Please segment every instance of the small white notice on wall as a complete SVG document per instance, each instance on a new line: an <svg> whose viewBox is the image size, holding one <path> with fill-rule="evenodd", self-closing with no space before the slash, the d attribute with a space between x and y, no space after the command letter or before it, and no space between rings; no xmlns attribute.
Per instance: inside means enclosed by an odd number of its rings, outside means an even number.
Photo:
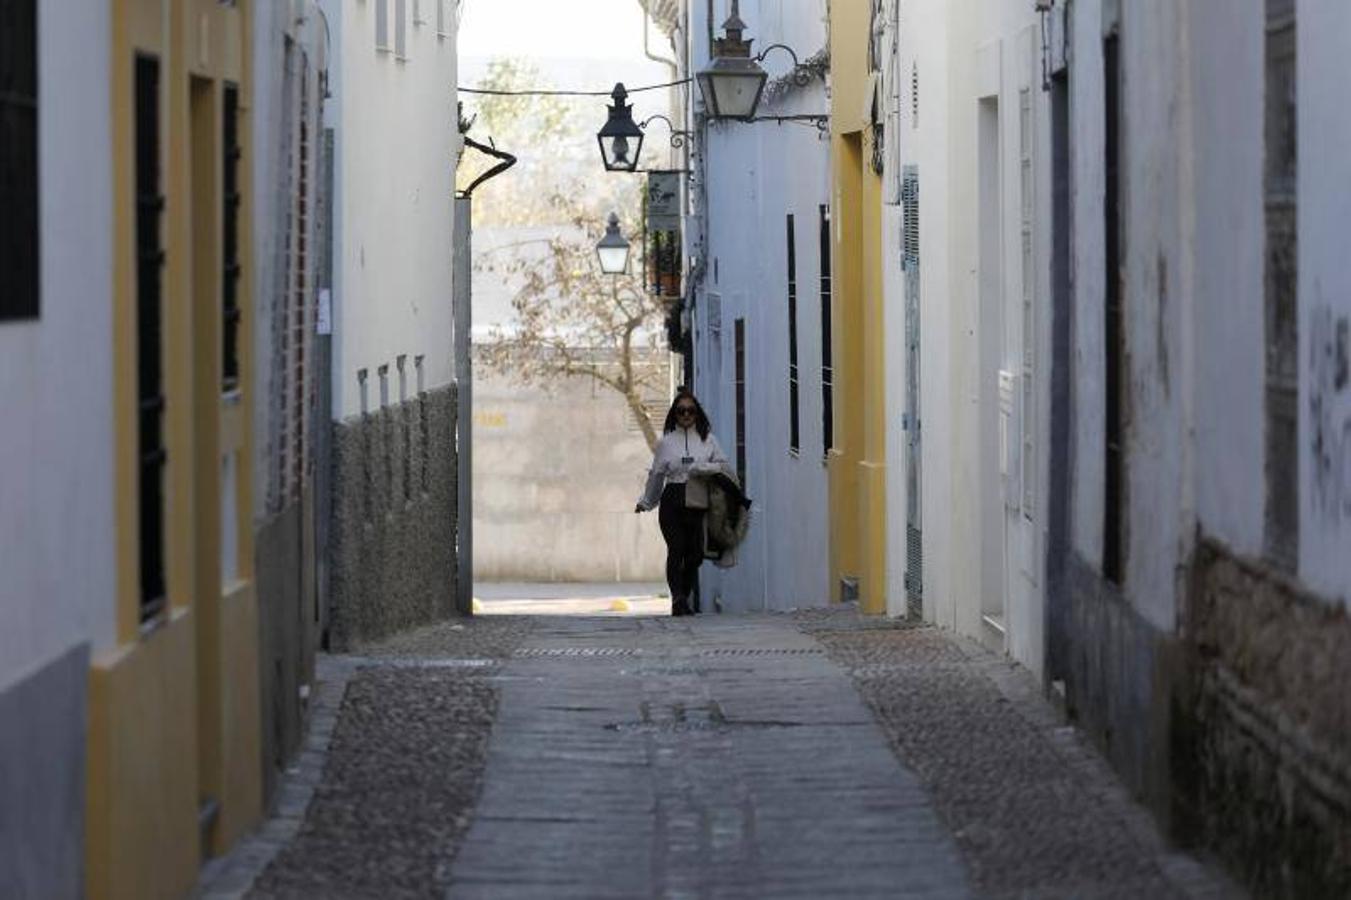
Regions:
<svg viewBox="0 0 1351 900"><path fill-rule="evenodd" d="M331 310L331 292L327 287L319 290L316 329L316 333L320 335L330 335L332 331Z"/></svg>

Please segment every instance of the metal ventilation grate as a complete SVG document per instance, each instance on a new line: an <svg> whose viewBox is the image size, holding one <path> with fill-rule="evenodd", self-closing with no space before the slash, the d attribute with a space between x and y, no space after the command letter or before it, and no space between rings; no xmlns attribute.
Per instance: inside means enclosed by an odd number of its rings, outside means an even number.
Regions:
<svg viewBox="0 0 1351 900"><path fill-rule="evenodd" d="M905 268L910 268L919 262L919 187L917 170L912 166L908 166L904 172L902 188L902 199L904 227L903 238L903 260Z"/></svg>
<svg viewBox="0 0 1351 900"><path fill-rule="evenodd" d="M912 64L911 87L911 106L912 118L911 120L912 128L918 128L919 106L919 79L917 62Z"/></svg>
<svg viewBox="0 0 1351 900"><path fill-rule="evenodd" d="M534 647L532 648L520 648L514 651L513 656L519 658L555 658L560 657L599 658L634 657L644 655L640 648L620 647Z"/></svg>
<svg viewBox="0 0 1351 900"><path fill-rule="evenodd" d="M785 648L763 647L730 647L726 648L712 648L699 651L698 655L702 657L751 656L782 655L818 655L824 652L822 648Z"/></svg>
<svg viewBox="0 0 1351 900"><path fill-rule="evenodd" d="M908 617L915 620L921 619L923 614L923 571L922 534L919 528L907 526L907 568L905 579Z"/></svg>

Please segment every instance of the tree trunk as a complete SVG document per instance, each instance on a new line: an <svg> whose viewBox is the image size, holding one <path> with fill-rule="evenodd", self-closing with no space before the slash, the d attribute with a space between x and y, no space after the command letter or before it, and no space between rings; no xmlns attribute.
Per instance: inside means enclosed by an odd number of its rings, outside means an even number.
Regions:
<svg viewBox="0 0 1351 900"><path fill-rule="evenodd" d="M639 424L650 450L655 452L658 440L658 436L650 417L649 412L642 399L635 391L631 390L625 392L625 398L629 407Z"/></svg>

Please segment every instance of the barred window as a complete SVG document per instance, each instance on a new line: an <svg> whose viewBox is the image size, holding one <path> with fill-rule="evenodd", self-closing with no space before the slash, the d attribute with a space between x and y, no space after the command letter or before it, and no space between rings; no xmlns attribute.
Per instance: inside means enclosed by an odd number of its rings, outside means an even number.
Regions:
<svg viewBox="0 0 1351 900"><path fill-rule="evenodd" d="M407 10L408 0L395 0L395 26L394 49L397 58L406 58L408 53L407 40L408 33Z"/></svg>
<svg viewBox="0 0 1351 900"><path fill-rule="evenodd" d="M37 28L36 0L8 0L0 4L0 321L36 318L39 313L40 266L39 260Z"/></svg>
<svg viewBox="0 0 1351 900"><path fill-rule="evenodd" d="M735 355L735 416L736 432L735 439L737 476L743 488L748 491L747 474L746 427L746 371L745 348L745 318L736 318L734 327Z"/></svg>
<svg viewBox="0 0 1351 900"><path fill-rule="evenodd" d="M834 423L833 418L833 372L831 319L832 313L832 294L830 212L829 206L824 204L819 206L819 256L820 264L819 287L821 314L821 333L823 436L823 456L833 448Z"/></svg>
<svg viewBox="0 0 1351 900"><path fill-rule="evenodd" d="M390 0L375 0L375 44L377 50L386 51L391 50L389 11Z"/></svg>
<svg viewBox="0 0 1351 900"><path fill-rule="evenodd" d="M166 611L165 540L165 496L164 475L167 458L164 430L166 404L163 375L162 283L165 258L161 233L165 201L161 191L159 88L161 67L156 57L140 56L135 60L134 101L136 163L135 174L135 219L137 264L136 292L138 407L140 589L139 619L143 625L159 618Z"/></svg>
<svg viewBox="0 0 1351 900"><path fill-rule="evenodd" d="M789 348L789 385L790 449L795 455L800 449L799 371L798 366L796 258L795 243L795 224L793 215L789 214L786 219L787 263L787 293Z"/></svg>
<svg viewBox="0 0 1351 900"><path fill-rule="evenodd" d="M223 177L223 237L222 308L223 312L222 333L222 391L228 393L238 389L240 376L239 363L239 335L241 315L238 299L238 288L241 272L238 235L241 198L238 173L241 154L238 131L239 97L238 88L233 84L225 86L224 95L223 146L224 154Z"/></svg>

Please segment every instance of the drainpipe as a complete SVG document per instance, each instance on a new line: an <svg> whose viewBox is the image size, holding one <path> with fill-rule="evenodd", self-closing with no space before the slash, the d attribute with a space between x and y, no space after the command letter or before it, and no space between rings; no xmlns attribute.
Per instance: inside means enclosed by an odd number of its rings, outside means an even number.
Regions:
<svg viewBox="0 0 1351 900"><path fill-rule="evenodd" d="M649 46L650 35L650 18L647 5L643 4L644 15L642 24L643 34L643 50L646 58L664 65L669 69L670 81L674 82L680 78L678 61L653 54ZM668 114L672 122L682 122L681 111L681 105L679 99L679 87L671 89L668 105ZM673 152L668 150L668 160Z"/></svg>

